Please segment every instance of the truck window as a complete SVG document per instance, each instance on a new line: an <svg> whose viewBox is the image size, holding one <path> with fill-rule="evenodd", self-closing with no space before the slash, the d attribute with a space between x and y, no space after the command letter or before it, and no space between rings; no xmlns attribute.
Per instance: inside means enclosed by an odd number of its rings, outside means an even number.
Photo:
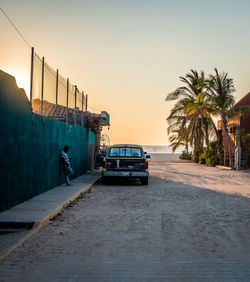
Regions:
<svg viewBox="0 0 250 282"><path fill-rule="evenodd" d="M132 147L114 147L110 149L110 157L142 157L142 153L140 148Z"/></svg>

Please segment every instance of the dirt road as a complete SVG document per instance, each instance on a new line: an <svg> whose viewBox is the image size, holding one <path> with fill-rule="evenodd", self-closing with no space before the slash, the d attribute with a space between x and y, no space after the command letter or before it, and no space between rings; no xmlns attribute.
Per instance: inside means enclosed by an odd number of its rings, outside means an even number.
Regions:
<svg viewBox="0 0 250 282"><path fill-rule="evenodd" d="M80 199L26 242L2 262L0 266L0 281L137 281L250 281L250 173L220 170L190 163L151 163L150 168L151 177L148 186L141 186L136 183L124 183L109 185L98 185L93 188L91 193Z"/></svg>

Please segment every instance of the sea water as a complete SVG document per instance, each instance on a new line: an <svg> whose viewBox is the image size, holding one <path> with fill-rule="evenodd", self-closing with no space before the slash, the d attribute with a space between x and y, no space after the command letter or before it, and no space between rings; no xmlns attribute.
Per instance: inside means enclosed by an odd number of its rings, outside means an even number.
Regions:
<svg viewBox="0 0 250 282"><path fill-rule="evenodd" d="M151 157L151 160L160 161L170 161L168 162L174 161L178 161L181 153L184 149L185 148L177 148L177 150L173 153L171 148L169 146L157 145L143 145L143 150L148 153Z"/></svg>

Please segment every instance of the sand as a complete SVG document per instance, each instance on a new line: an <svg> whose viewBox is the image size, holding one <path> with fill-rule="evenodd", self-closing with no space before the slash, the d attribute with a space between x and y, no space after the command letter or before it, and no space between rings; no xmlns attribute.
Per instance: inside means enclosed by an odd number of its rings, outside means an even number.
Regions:
<svg viewBox="0 0 250 282"><path fill-rule="evenodd" d="M142 186L138 183L118 183L107 185L100 184L93 188L91 193L84 196L69 207L60 215L28 240L1 263L0 272L0 281L140 281L250 281L250 173L224 170L191 163L170 163L151 162L149 186Z"/></svg>

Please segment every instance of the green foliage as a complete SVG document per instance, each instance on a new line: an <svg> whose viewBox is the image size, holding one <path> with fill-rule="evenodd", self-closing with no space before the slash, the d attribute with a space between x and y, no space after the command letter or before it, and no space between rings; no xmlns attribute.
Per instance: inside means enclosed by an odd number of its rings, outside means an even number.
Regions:
<svg viewBox="0 0 250 282"><path fill-rule="evenodd" d="M197 163L199 163L200 156L202 153L202 149L198 147L194 148L192 156L192 160Z"/></svg>
<svg viewBox="0 0 250 282"><path fill-rule="evenodd" d="M245 167L246 168L250 168L250 134L246 134L242 136L243 146L244 146L243 157L243 164Z"/></svg>
<svg viewBox="0 0 250 282"><path fill-rule="evenodd" d="M192 154L190 153L186 153L188 152L183 151L181 155L180 154L179 159L184 160L191 160L192 158Z"/></svg>
<svg viewBox="0 0 250 282"><path fill-rule="evenodd" d="M181 82L183 82L183 86L179 87L173 92L167 95L166 101L169 101L178 99L177 103L173 107L167 119L169 125L168 130L168 134L171 134L170 139L173 149L180 144L184 145L188 144L192 146L202 148L204 143L205 142L208 147L209 141L209 137L216 134L216 128L210 114L214 112L213 104L209 96L206 92L208 82L203 71L199 72L192 70L184 77L180 77ZM199 162L199 151L194 156L195 161Z"/></svg>
<svg viewBox="0 0 250 282"><path fill-rule="evenodd" d="M215 67L215 74L209 76L209 83L207 88L207 92L208 92L215 107L214 115L219 115L221 118L223 126L225 129L224 133L228 141L230 139L227 128L227 119L235 102L233 92L235 92L235 88L234 86L233 79L228 76L228 73L219 73ZM226 142L228 148L229 156L229 166L233 168L233 159L232 146L231 142Z"/></svg>
<svg viewBox="0 0 250 282"><path fill-rule="evenodd" d="M209 166L213 166L222 164L222 147L219 143L218 141L212 141L209 146L206 150L205 155L206 153L206 164Z"/></svg>
<svg viewBox="0 0 250 282"><path fill-rule="evenodd" d="M211 157L212 158L208 158L206 161L206 164L209 166L214 167L216 165L216 161L215 158Z"/></svg>
<svg viewBox="0 0 250 282"><path fill-rule="evenodd" d="M199 162L201 164L206 164L206 154L204 151L201 155L200 153Z"/></svg>
<svg viewBox="0 0 250 282"><path fill-rule="evenodd" d="M243 143L246 148L246 149L249 153L250 149L250 134L246 134L242 136Z"/></svg>
<svg viewBox="0 0 250 282"><path fill-rule="evenodd" d="M172 109L167 119L168 123L168 134L172 134L169 138L173 151L179 146L194 147L192 158L193 162L205 163L211 166L221 163L221 148L218 147L218 143L211 142L215 136L218 138L218 133L212 117L219 116L221 117L224 127L227 128L227 118L235 102L233 92L235 91L233 81L226 73L221 73L215 68L213 74L206 77L203 71L199 72L192 70L183 77L179 77L183 85L179 87L173 92L167 95L166 101L178 100ZM230 156L230 166L232 166L232 151L231 144L229 141L228 148ZM227 130L225 130L226 137L229 137ZM208 148L204 150L204 145Z"/></svg>
<svg viewBox="0 0 250 282"><path fill-rule="evenodd" d="M170 143L170 147L171 147L173 152L175 152L178 147L183 146L187 144L187 141L185 139L185 128L181 128L173 129L173 127L171 131L172 135L169 138Z"/></svg>
<svg viewBox="0 0 250 282"><path fill-rule="evenodd" d="M199 163L201 164L205 164L209 166L215 166L221 164L222 164L222 147L217 140L212 142L211 141L208 148L207 148L200 154L199 159Z"/></svg>

